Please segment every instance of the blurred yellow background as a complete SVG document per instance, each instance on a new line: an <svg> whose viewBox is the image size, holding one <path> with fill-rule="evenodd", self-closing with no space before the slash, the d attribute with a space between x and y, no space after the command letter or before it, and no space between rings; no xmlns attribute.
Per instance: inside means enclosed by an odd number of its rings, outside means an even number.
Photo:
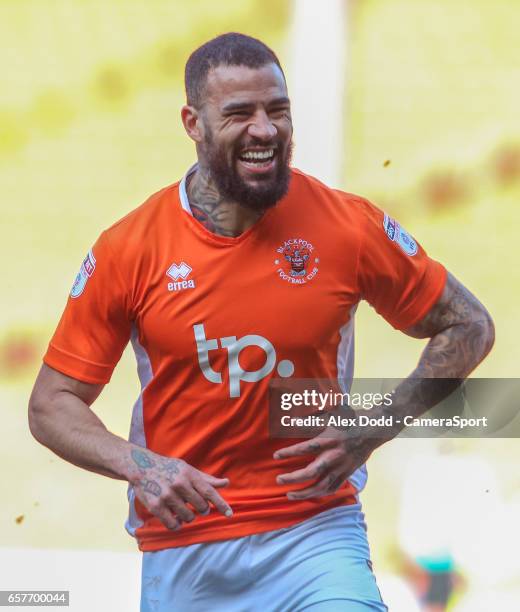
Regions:
<svg viewBox="0 0 520 612"><path fill-rule="evenodd" d="M60 461L31 439L26 422L27 400L47 342L59 318L78 267L99 233L158 189L179 179L194 159L194 151L180 124L179 110L184 101L182 77L185 60L195 47L218 33L235 30L257 36L273 47L285 66L291 92L290 50L294 4L285 0L228 0L221 4L206 0L110 0L0 0L1 77L0 142L2 305L0 312L0 399L2 414L0 544L7 547L33 547L132 550L136 547L121 527L126 514L125 484L84 472ZM520 206L520 55L518 51L520 4L514 0L350 0L346 12L344 113L338 125L344 134L341 187L368 197L402 221L433 257L440 260L480 298L495 318L498 338L493 353L474 375L494 377L518 377L520 334L517 301L520 297ZM364 496L375 565L396 572L399 473L415 457L408 441L396 441L371 458L369 486ZM395 332L363 305L358 312L356 376L405 376L416 363L422 344ZM139 391L133 357L126 352L112 380L95 407L109 429L126 437L132 404ZM499 475L500 495L505 504L519 502L518 475L509 466L519 463L518 440L475 440L454 443L456 452L482 455ZM327 92L315 113L327 113ZM296 148L299 135L307 126L295 125ZM321 69L334 71L334 56ZM314 46L325 33L316 32Z"/></svg>

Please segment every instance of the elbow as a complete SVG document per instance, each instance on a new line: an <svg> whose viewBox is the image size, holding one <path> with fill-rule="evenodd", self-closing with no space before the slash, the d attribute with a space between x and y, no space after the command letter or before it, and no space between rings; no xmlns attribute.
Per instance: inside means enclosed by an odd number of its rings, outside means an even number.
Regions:
<svg viewBox="0 0 520 612"><path fill-rule="evenodd" d="M34 390L29 400L28 411L28 421L29 429L33 437L39 442L44 444L45 434L44 436L45 427L44 429L45 415L45 407L46 403L44 398L35 390Z"/></svg>
<svg viewBox="0 0 520 612"><path fill-rule="evenodd" d="M489 354L493 347L495 342L495 326L490 314L484 307L482 313L482 317L480 326L481 350L481 359L484 359Z"/></svg>

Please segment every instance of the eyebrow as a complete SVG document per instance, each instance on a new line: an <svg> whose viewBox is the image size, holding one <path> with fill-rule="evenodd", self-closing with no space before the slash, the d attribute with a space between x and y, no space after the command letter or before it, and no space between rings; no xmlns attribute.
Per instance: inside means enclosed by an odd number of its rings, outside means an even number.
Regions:
<svg viewBox="0 0 520 612"><path fill-rule="evenodd" d="M288 105L290 105L290 100L288 97L284 96L284 97L277 98L271 101L268 105L269 106Z"/></svg>
<svg viewBox="0 0 520 612"><path fill-rule="evenodd" d="M222 112L227 113L243 110L248 110L254 107L256 104L249 102L232 102L222 107ZM290 101L288 97L281 97L273 100L269 102L267 106L270 107L277 105L289 105Z"/></svg>
<svg viewBox="0 0 520 612"><path fill-rule="evenodd" d="M222 109L223 112L233 112L239 110L246 110L251 108L255 105L251 103L245 103L233 102L224 106Z"/></svg>

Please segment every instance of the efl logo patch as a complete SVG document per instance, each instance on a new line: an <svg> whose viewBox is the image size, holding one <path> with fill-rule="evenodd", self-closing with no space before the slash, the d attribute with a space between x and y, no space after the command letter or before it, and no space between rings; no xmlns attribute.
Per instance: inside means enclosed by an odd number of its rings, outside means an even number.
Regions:
<svg viewBox="0 0 520 612"><path fill-rule="evenodd" d="M394 219L385 214L384 217L383 226L386 234L390 240L396 242L405 253L410 256L414 256L418 250L417 244L410 234L403 229Z"/></svg>
<svg viewBox="0 0 520 612"><path fill-rule="evenodd" d="M96 264L96 261L94 256L92 250L90 250L87 256L84 260L76 277L70 294L72 298L77 298L82 294L88 280L94 272Z"/></svg>
<svg viewBox="0 0 520 612"><path fill-rule="evenodd" d="M277 272L281 279L292 284L305 284L314 278L318 272L318 267L319 259L316 255L314 247L310 242L300 238L295 238L284 241L286 242L275 250L282 258L273 260L277 267Z"/></svg>

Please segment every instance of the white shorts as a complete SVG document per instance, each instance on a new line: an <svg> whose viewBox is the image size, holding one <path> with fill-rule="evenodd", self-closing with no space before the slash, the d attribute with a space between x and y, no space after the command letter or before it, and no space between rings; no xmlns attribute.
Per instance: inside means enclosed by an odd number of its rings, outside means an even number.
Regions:
<svg viewBox="0 0 520 612"><path fill-rule="evenodd" d="M359 503L326 511L292 527L225 541L199 544L144 553L142 571L141 612L299 612L305 610L311 612L386 612L387 608L382 601L371 567L364 517Z"/></svg>

